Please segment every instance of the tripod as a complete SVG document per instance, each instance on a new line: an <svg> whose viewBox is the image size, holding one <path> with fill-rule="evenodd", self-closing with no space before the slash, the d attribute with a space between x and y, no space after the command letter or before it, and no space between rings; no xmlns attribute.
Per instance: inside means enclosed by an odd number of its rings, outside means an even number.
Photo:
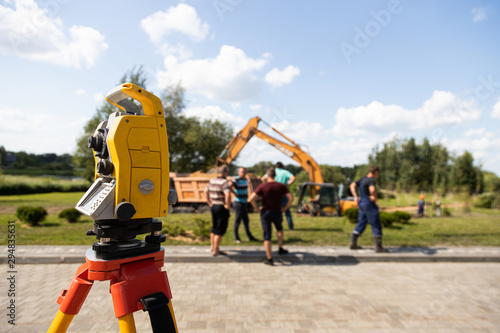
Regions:
<svg viewBox="0 0 500 333"><path fill-rule="evenodd" d="M126 258L107 260L98 259L94 250L90 248L86 254L86 263L79 267L68 290L63 290L57 301L61 306L48 331L49 332L66 332L74 316L78 314L92 286L94 281L103 281L110 280L110 292L112 296L115 315L118 319L120 331L126 333L136 333L133 312L140 310L149 312L153 332L178 332L171 300L172 296L166 272L160 270L164 263L164 251L161 247L158 251Z"/></svg>

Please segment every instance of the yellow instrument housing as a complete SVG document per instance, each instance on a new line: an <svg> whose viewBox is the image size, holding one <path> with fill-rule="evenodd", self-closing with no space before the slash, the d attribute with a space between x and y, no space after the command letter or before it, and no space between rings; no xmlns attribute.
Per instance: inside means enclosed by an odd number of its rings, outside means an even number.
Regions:
<svg viewBox="0 0 500 333"><path fill-rule="evenodd" d="M105 99L112 104L125 111L125 108L108 97L119 90L126 95L138 101L142 104L144 115L131 115L127 114L118 116L111 125L107 138L107 143L113 167L112 177L116 179L115 206L121 202L130 202L136 210L133 219L164 216L168 215L169 173L169 159L167 133L162 104L159 98L140 87L131 83L125 83L111 91ZM140 183L148 179L154 186L150 193L145 194L140 189Z"/></svg>

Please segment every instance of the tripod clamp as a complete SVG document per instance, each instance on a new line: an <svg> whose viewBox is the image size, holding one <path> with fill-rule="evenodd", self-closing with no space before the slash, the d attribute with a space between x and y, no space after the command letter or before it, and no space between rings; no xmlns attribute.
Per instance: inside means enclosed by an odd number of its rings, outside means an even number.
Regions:
<svg viewBox="0 0 500 333"><path fill-rule="evenodd" d="M168 307L169 301L168 297L162 292L158 292L141 298L140 302L144 307L143 311L149 312L150 319L153 331L154 332L166 331L167 332L175 332L175 324L171 315Z"/></svg>

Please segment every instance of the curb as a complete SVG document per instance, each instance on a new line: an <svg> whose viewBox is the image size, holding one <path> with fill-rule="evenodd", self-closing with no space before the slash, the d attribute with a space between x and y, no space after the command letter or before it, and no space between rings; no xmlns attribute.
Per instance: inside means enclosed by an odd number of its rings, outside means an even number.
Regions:
<svg viewBox="0 0 500 333"><path fill-rule="evenodd" d="M434 250L415 248L392 248L393 253L375 253L368 249L361 252L348 250L344 248L315 248L301 247L299 248L289 248L290 253L285 255L274 255L275 261L284 264L304 264L311 265L334 264L354 264L368 262L372 263L383 262L406 263L431 263L435 262L464 263L500 263L500 251L472 251L462 247L458 254L451 251L444 253ZM228 255L212 256L207 248L193 248L165 247L165 263L260 263L266 258L263 248L253 247L223 248ZM16 254L16 264L72 264L85 262L85 251L80 251L80 247L75 251L73 246L66 247L74 250L69 254L64 247L58 247L58 253L54 253L53 247L39 247L32 249L25 247ZM0 264L5 264L9 263L6 255L1 255Z"/></svg>

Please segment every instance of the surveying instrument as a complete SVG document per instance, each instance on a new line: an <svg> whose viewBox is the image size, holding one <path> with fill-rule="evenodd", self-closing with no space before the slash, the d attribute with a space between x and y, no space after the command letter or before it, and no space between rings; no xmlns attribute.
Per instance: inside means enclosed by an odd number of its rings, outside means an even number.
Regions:
<svg viewBox="0 0 500 333"><path fill-rule="evenodd" d="M114 309L121 332L136 332L133 312L141 310L149 312L153 332L178 332L171 300L172 296L166 272L160 269L164 264L164 250L160 245L166 238L161 234L162 222L152 217L167 216L177 200L175 191L169 191L169 163L167 133L162 104L158 97L131 83L125 83L111 90L106 97L107 101L119 108L119 112L112 113L106 121L101 122L89 140L89 148L93 149L95 157L95 181L77 204L76 209L94 220L94 228L86 233L98 239L86 253L86 263L79 267L68 290L63 290L57 301L61 307L47 332L66 332L74 316L78 314L94 282L109 280ZM134 238L142 234L148 234L143 241ZM141 103L141 107L131 99Z"/></svg>

